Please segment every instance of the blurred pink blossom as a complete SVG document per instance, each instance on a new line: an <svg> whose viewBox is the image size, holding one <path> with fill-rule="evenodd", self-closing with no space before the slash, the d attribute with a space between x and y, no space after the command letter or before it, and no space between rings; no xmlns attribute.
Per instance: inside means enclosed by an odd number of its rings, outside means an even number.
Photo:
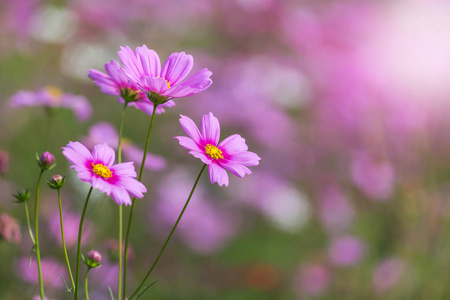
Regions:
<svg viewBox="0 0 450 300"><path fill-rule="evenodd" d="M42 277L44 284L52 287L63 288L65 287L64 283L59 274L65 278L66 282L69 280L66 268L59 262L53 259L49 258L45 258L41 260L42 273ZM24 257L19 259L18 263L18 267L17 271L20 277L25 281L35 284L37 284L39 280L38 275L37 262L33 259L30 266L30 261L28 257Z"/></svg>
<svg viewBox="0 0 450 300"><path fill-rule="evenodd" d="M387 161L376 161L366 153L357 153L352 161L351 170L352 181L365 195L374 200L383 201L387 200L392 195L394 187L394 169Z"/></svg>
<svg viewBox="0 0 450 300"><path fill-rule="evenodd" d="M333 240L329 248L328 252L330 260L334 265L343 267L347 266L351 266L359 262L363 258L366 253L366 243L353 236L343 236Z"/></svg>
<svg viewBox="0 0 450 300"><path fill-rule="evenodd" d="M73 110L78 120L83 121L89 119L92 113L92 109L90 103L84 96L78 95L74 95L70 93L63 93L63 91L56 87L52 86L47 86L34 92L26 91L19 91L11 97L10 102L11 107L15 107L40 106L52 108L64 107Z"/></svg>
<svg viewBox="0 0 450 300"><path fill-rule="evenodd" d="M76 246L78 238L78 233L80 218L80 214L63 209L63 213L64 235L67 248ZM47 220L49 232L52 238L53 238L59 242L59 245L62 245L61 236L61 230L59 210L54 210L49 216ZM88 242L94 234L94 227L92 223L88 220L84 220L83 231L82 239L81 240L83 244Z"/></svg>
<svg viewBox="0 0 450 300"><path fill-rule="evenodd" d="M381 294L394 286L400 279L404 271L405 267L403 261L397 258L390 258L384 260L374 269L373 274L372 282L374 287L377 292Z"/></svg>
<svg viewBox="0 0 450 300"><path fill-rule="evenodd" d="M335 233L344 232L351 224L354 218L354 211L352 207L348 201L345 195L340 191L338 187L334 186L329 186L323 191L319 197L319 218L323 225L327 231Z"/></svg>
<svg viewBox="0 0 450 300"><path fill-rule="evenodd" d="M314 296L323 295L329 287L332 275L329 269L325 266L321 264L317 263L305 263L300 266L299 270L294 279L294 288L297 293L301 295L307 295Z"/></svg>

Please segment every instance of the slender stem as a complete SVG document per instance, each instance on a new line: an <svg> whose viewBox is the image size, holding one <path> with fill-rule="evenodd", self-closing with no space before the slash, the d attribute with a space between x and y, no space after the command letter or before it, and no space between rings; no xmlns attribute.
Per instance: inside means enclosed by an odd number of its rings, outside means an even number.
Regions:
<svg viewBox="0 0 450 300"><path fill-rule="evenodd" d="M127 106L127 104L129 103L125 102L122 112L122 114L119 129L119 133L118 150L118 163L121 163L122 161L122 156L121 158L122 152L121 154L122 138L123 126L124 122L125 114Z"/></svg>
<svg viewBox="0 0 450 300"><path fill-rule="evenodd" d="M128 225L126 235L125 241L124 256L124 265L123 286L123 300L127 299L127 267L128 249L130 232L135 204L136 202L134 197L132 200L132 204L128 221ZM145 147L139 174L138 179L140 182L142 179L143 171L146 159L148 148L150 138L152 130L154 119L156 112L157 106L155 103L153 110L150 123Z"/></svg>
<svg viewBox="0 0 450 300"><path fill-rule="evenodd" d="M89 300L88 285L88 276L90 269L89 267L86 272L85 283L85 290L86 300Z"/></svg>
<svg viewBox="0 0 450 300"><path fill-rule="evenodd" d="M165 242L156 259L148 272L135 292L130 296L129 300L133 299L133 298L140 290L143 286L153 270L157 264L165 249L168 244L178 225L186 209L195 190L199 180L203 172L207 165L205 164L204 164L197 178L186 202L181 212L170 233Z"/></svg>
<svg viewBox="0 0 450 300"><path fill-rule="evenodd" d="M67 266L68 271L70 278L72 286L72 288L73 290L75 285L74 281L70 265L66 247L64 232L63 219L62 209L62 205L60 189L57 190L58 194L59 208L60 215L60 219L61 233L63 249Z"/></svg>
<svg viewBox="0 0 450 300"><path fill-rule="evenodd" d="M123 205L120 205L119 208L119 265L118 284L118 300L121 300L122 294L121 286L122 282L122 268L123 262L122 243L123 235L122 237L123 227Z"/></svg>
<svg viewBox="0 0 450 300"><path fill-rule="evenodd" d="M78 239L77 249L76 268L76 278L74 294L74 300L78 300L79 280L80 259L81 253L80 254L81 246L81 241L83 224L88 204L93 187L91 187L88 193L86 198L85 203L81 217L79 226Z"/></svg>
<svg viewBox="0 0 450 300"><path fill-rule="evenodd" d="M35 202L35 241L36 253L38 269L39 281L39 288L41 300L44 300L44 290L42 276L41 260L40 256L39 237L38 222L38 218L39 192L41 179L44 171L44 169L41 169L38 179L36 187Z"/></svg>
<svg viewBox="0 0 450 300"><path fill-rule="evenodd" d="M25 207L25 211L27 223L28 228L31 240L32 240L34 246L36 244L34 236L32 231L30 222L28 206L27 202L25 202L24 205Z"/></svg>
<svg viewBox="0 0 450 300"><path fill-rule="evenodd" d="M122 268L123 262L122 245L123 239L122 235L123 229L123 205L120 205L119 208L119 261L118 284L118 300L121 300L122 290L121 291L122 285ZM125 102L122 112L122 115L120 123L119 131L118 154L118 163L122 163L122 152L121 148L122 144L123 128L125 114L128 102Z"/></svg>

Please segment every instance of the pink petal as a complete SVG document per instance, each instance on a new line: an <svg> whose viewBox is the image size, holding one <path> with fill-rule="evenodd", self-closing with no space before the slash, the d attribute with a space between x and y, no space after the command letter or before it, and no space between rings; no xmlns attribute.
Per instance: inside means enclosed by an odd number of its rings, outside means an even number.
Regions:
<svg viewBox="0 0 450 300"><path fill-rule="evenodd" d="M120 86L127 85L128 81L128 79L123 72L121 67L117 61L113 60L112 59L109 63L105 64L105 69L106 71L114 82Z"/></svg>
<svg viewBox="0 0 450 300"><path fill-rule="evenodd" d="M178 85L174 87L172 87L165 92L165 96L170 97L178 98L190 96L195 94L199 92L197 89L187 86Z"/></svg>
<svg viewBox="0 0 450 300"><path fill-rule="evenodd" d="M204 150L197 144L191 138L182 136L178 136L173 138L178 139L180 145L185 148L189 150L198 151L200 152Z"/></svg>
<svg viewBox="0 0 450 300"><path fill-rule="evenodd" d="M93 158L91 154L87 148L82 144L78 142L74 142L70 141L67 145L67 146L62 148L63 150L63 154L70 163L77 167L81 167L81 169L87 169L86 165L91 162L92 162Z"/></svg>
<svg viewBox="0 0 450 300"><path fill-rule="evenodd" d="M210 176L210 180L212 184L216 182L217 182L219 186L224 186L222 185L228 186L229 182L228 175L226 171L226 170L216 163L211 163L208 167L209 174Z"/></svg>
<svg viewBox="0 0 450 300"><path fill-rule="evenodd" d="M183 129L193 141L200 145L202 145L203 141L203 139L197 127L193 121L189 117L182 115L180 115L181 117L179 121Z"/></svg>
<svg viewBox="0 0 450 300"><path fill-rule="evenodd" d="M145 186L140 182L138 180L127 177L126 177L122 179L120 183L127 191L132 196L136 198L142 198L144 197L143 193L147 192L147 190Z"/></svg>
<svg viewBox="0 0 450 300"><path fill-rule="evenodd" d="M186 55L184 51L180 53L174 53L170 55L164 64L161 74L161 77L169 81L172 87L180 82L188 75L191 70L193 66L193 57L190 55Z"/></svg>
<svg viewBox="0 0 450 300"><path fill-rule="evenodd" d="M212 164L213 160L203 152L194 151L190 151L189 154L190 154L197 158L201 159L202 162L208 165Z"/></svg>
<svg viewBox="0 0 450 300"><path fill-rule="evenodd" d="M252 174L251 170L249 169L245 166L238 163L229 162L227 163L221 163L222 166L233 174L241 178L245 176L245 174Z"/></svg>
<svg viewBox="0 0 450 300"><path fill-rule="evenodd" d="M90 69L88 75L89 78L93 80L96 85L100 87L101 91L102 92L109 95L119 95L119 90L116 83L114 81L111 77L104 73L94 69Z"/></svg>
<svg viewBox="0 0 450 300"><path fill-rule="evenodd" d="M140 59L140 57L137 57L130 47L126 46L127 47L121 47L121 49L118 53L119 58L121 62L124 67L125 74L132 80L134 81L138 81L144 74L143 68Z"/></svg>
<svg viewBox="0 0 450 300"><path fill-rule="evenodd" d="M96 145L95 144L92 154L95 163L101 163L108 167L112 167L114 163L115 159L115 153L113 149L106 144L108 143L105 143Z"/></svg>
<svg viewBox="0 0 450 300"><path fill-rule="evenodd" d="M135 178L137 175L135 171L134 164L133 162L124 162L126 163L122 163L114 165L111 169L112 170L114 175L117 176L126 176Z"/></svg>
<svg viewBox="0 0 450 300"><path fill-rule="evenodd" d="M237 163L247 166L255 166L259 164L259 160L261 160L261 158L255 153L249 151L245 151L245 152L234 154L229 157L228 160Z"/></svg>
<svg viewBox="0 0 450 300"><path fill-rule="evenodd" d="M209 77L213 74L208 69L204 68L196 73L185 81L180 84L180 85L184 86L188 86L197 90L197 93L207 89L212 83L212 81Z"/></svg>
<svg viewBox="0 0 450 300"><path fill-rule="evenodd" d="M104 179L95 175L91 177L91 183L92 187L93 187L100 190L100 192L105 193L109 196L111 193L113 188L111 184Z"/></svg>
<svg viewBox="0 0 450 300"><path fill-rule="evenodd" d="M141 78L137 83L141 88L148 91L152 91L162 95L165 96L165 92L170 89L169 88L166 81L164 79L155 77L148 76L144 76L146 77Z"/></svg>
<svg viewBox="0 0 450 300"><path fill-rule="evenodd" d="M111 195L110 195L113 200L119 205L125 204L126 205L130 205L132 204L130 196L126 190L124 189L126 188L118 187L114 187L116 188L112 189Z"/></svg>
<svg viewBox="0 0 450 300"><path fill-rule="evenodd" d="M207 115L202 116L201 125L201 132L204 139L207 144L211 144L215 146L218 144L220 137L220 125L218 120L211 112Z"/></svg>
<svg viewBox="0 0 450 300"><path fill-rule="evenodd" d="M230 136L225 139L219 144L219 148L223 150L228 154L233 154L242 152L248 150L248 147L245 142L245 139L243 138L238 134L235 134Z"/></svg>
<svg viewBox="0 0 450 300"><path fill-rule="evenodd" d="M142 64L143 71L143 75L155 77L159 77L161 72L161 66L160 59L158 55L154 50L150 49L148 49L146 45L141 46L143 47L137 47L136 50L136 56L139 57Z"/></svg>

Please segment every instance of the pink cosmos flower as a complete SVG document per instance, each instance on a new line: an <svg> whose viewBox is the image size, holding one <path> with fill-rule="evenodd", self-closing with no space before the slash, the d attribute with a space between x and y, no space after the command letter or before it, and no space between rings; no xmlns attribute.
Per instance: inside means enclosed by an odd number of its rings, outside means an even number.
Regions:
<svg viewBox="0 0 450 300"><path fill-rule="evenodd" d="M137 47L134 53L129 46L122 47L118 53L120 60L124 67L124 72L127 77L138 85L147 95L151 102L158 104L165 103L168 99L191 96L207 89L212 83L210 77L213 73L205 68L199 71L183 82L193 67L193 57L182 52L171 54L161 69L161 64L159 56L154 50L148 49L145 44L141 47Z"/></svg>
<svg viewBox="0 0 450 300"><path fill-rule="evenodd" d="M77 170L79 179L84 182L89 182L94 188L98 188L101 192L105 193L113 199L118 204L131 205L130 195L136 198L142 198L146 190L145 186L134 178L137 176L132 162L127 162L114 165L115 155L114 150L105 143L96 145L91 153L84 145L78 142L69 142L67 146L62 148L63 154L72 164L71 168Z"/></svg>
<svg viewBox="0 0 450 300"><path fill-rule="evenodd" d="M151 115L153 111L153 104L139 88L136 84L128 80L118 62L112 59L109 63L105 64L105 69L107 74L94 69L90 69L88 76L91 79L100 87L102 92L109 95L119 96L118 100L121 103L128 101L130 105L134 106L139 109L148 114ZM167 108L175 106L173 101L170 100L158 106L156 110L157 115L165 112L164 107Z"/></svg>
<svg viewBox="0 0 450 300"><path fill-rule="evenodd" d="M37 92L24 91L20 91L13 95L10 102L11 107L40 106L51 108L55 108L62 107L70 109L75 113L76 118L80 121L84 121L90 118L92 111L90 103L84 96L67 93L63 93L63 91L56 87L52 86L48 86L35 91Z"/></svg>
<svg viewBox="0 0 450 300"><path fill-rule="evenodd" d="M252 172L246 166L255 166L259 164L260 157L255 153L249 151L244 139L239 134L235 134L228 137L219 144L220 132L220 127L218 119L211 112L207 115L204 115L200 123L201 133L193 121L188 117L181 115L180 124L189 137L179 136L174 138L179 140L180 145L190 150L189 154L191 154L195 157L201 159L203 163L207 164L211 183L217 182L221 186L223 185L228 186L229 180L226 170L241 178Z"/></svg>

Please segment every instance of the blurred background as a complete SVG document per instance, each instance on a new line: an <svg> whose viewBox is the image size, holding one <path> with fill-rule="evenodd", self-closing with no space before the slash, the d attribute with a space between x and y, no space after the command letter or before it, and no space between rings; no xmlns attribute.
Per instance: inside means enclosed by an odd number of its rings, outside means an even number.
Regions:
<svg viewBox="0 0 450 300"><path fill-rule="evenodd" d="M151 265L178 214L202 164L187 153L172 136L185 135L178 123L180 113L198 121L211 110L221 121L222 138L234 133L242 134L251 150L262 158L260 165L252 168L253 174L242 179L230 176L229 188L212 185L204 175L184 218L150 280L162 279L148 290L144 299L281 299L448 299L450 292L450 244L448 196L450 192L450 3L446 1L371 1L231 0L227 1L85 0L62 1L24 0L0 0L0 238L0 299L30 299L38 293L35 263L29 261L31 245L23 205L14 203L11 194L26 187L34 191L39 170L35 163L35 152L51 151L56 157L58 166L44 175L71 175L62 192L67 243L73 266L80 213L89 186L81 183L60 152L69 141L82 141L89 146L107 138L114 144L122 108L115 97L103 94L86 75L90 67L104 71L104 64L117 57L120 46L136 47L144 44L157 51L163 61L173 52L185 51L194 56L194 72L206 67L213 72L213 85L201 94L176 100L176 106L157 116L149 150L151 154L143 179L149 191L143 200L138 200L131 242L129 291L133 290ZM117 291L118 206L103 194L94 193L88 210L82 252L96 249L103 254L104 265L90 273L90 299L110 299L107 287ZM40 228L46 296L50 299L70 299L58 274L67 279L60 239L56 192L42 186ZM126 115L124 157L139 164L150 116L130 107ZM13 102L19 91L49 93L53 100L38 106L34 101Z"/></svg>

